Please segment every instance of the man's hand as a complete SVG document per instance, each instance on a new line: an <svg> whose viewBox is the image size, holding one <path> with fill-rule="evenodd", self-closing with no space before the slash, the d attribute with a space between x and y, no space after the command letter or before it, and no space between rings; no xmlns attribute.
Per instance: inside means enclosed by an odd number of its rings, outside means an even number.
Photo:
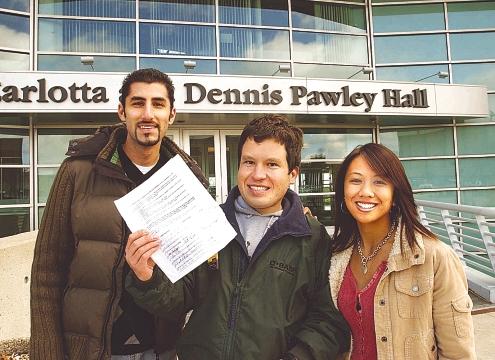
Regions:
<svg viewBox="0 0 495 360"><path fill-rule="evenodd" d="M155 263L151 258L152 254L159 249L159 239L155 236L151 235L147 230L140 230L129 235L129 236L125 250L125 257L127 262L139 280L144 281L151 279Z"/></svg>

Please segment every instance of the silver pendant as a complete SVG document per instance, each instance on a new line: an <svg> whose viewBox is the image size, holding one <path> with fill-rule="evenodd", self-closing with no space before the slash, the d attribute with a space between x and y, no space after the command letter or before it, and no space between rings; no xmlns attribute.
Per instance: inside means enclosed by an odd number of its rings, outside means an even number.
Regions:
<svg viewBox="0 0 495 360"><path fill-rule="evenodd" d="M362 267L363 274L366 274L368 270L367 265L368 264L363 264Z"/></svg>

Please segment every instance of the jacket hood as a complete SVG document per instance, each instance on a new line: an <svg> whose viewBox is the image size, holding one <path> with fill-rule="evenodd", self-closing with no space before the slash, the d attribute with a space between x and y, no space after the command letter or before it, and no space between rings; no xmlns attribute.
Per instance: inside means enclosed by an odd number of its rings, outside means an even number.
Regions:
<svg viewBox="0 0 495 360"><path fill-rule="evenodd" d="M303 206L297 194L289 189L285 195L282 202L283 212L279 219L271 226L258 246L253 256L254 258L260 249L260 252L270 242L279 238L286 236L302 237L311 235L311 229L309 224L303 211ZM237 186L231 190L225 203L221 206L228 220L237 232L236 239L244 249L244 240L240 234L239 227L235 215L235 200L240 196L240 192Z"/></svg>
<svg viewBox="0 0 495 360"><path fill-rule="evenodd" d="M117 149L118 144L124 143L127 137L127 129L123 123L113 125L100 127L94 134L81 138L70 140L66 155L70 157L75 157L92 156L96 157L96 165L101 165L99 171L105 168L103 172L110 176L121 176L123 172ZM208 181L203 174L198 164L171 140L165 136L161 142L160 153L164 155L169 159L176 155L181 156L191 170L204 186L208 188Z"/></svg>

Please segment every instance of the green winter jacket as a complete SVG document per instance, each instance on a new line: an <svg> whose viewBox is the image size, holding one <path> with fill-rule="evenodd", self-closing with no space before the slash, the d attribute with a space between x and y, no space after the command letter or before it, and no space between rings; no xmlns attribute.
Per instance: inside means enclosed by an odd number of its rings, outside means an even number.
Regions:
<svg viewBox="0 0 495 360"><path fill-rule="evenodd" d="M126 279L126 288L140 306L155 314L174 320L191 310L192 314L184 329L178 345L179 360L276 360L289 351L299 359L329 360L348 347L349 339L347 325L331 300L328 277L329 261L329 238L323 226L312 218L304 216L301 203L297 195L289 189L283 201L283 214L270 228L262 239L252 257L248 257L245 245L235 218L234 201L239 195L239 190L234 188L222 208L238 235L219 254L218 270L205 263L174 284L156 267L152 278L146 282L140 282L131 272Z"/></svg>

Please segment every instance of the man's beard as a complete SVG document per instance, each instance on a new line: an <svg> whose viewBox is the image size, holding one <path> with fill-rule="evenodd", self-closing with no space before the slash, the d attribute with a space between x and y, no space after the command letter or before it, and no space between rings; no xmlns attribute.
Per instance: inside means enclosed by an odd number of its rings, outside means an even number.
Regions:
<svg viewBox="0 0 495 360"><path fill-rule="evenodd" d="M153 146L159 143L160 141L160 128L157 127L158 133L156 138L149 136L144 136L145 140L142 140L138 135L138 130L136 127L135 132L135 138L137 143L142 146Z"/></svg>

